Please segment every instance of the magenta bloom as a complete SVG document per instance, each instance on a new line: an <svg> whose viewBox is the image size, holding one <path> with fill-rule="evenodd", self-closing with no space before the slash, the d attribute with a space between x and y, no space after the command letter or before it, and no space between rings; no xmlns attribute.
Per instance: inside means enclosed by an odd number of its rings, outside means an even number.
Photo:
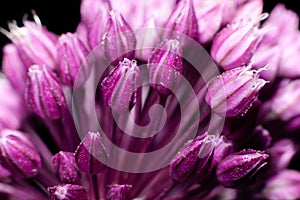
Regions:
<svg viewBox="0 0 300 200"><path fill-rule="evenodd" d="M259 0L100 0L82 0L80 4L80 19L74 27L61 33L52 33L50 24L42 25L43 15L40 20L33 10L33 16L24 17L22 25L18 26L20 18L8 24L8 31L0 27L0 31L12 42L4 45L0 81L0 199L23 200L175 200L279 199L295 200L300 198L300 150L300 69L299 65L300 49L299 15L291 9L291 5L278 4L270 11L269 1Z"/></svg>

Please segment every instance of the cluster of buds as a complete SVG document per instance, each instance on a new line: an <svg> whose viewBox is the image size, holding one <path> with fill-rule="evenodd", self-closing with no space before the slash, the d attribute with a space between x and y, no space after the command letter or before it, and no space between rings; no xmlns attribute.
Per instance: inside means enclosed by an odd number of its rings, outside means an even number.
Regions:
<svg viewBox="0 0 300 200"><path fill-rule="evenodd" d="M12 42L3 46L2 73L0 79L0 187L0 199L100 200L161 199L300 199L300 172L295 163L299 163L300 125L300 72L297 59L300 55L299 15L279 4L268 14L263 14L264 0L200 0L137 1L103 0L82 0L80 9L81 19L75 32L56 35L45 28L33 12L34 21L25 20L21 28L14 22L8 25L9 31L0 29ZM197 67L193 60L203 61ZM195 51L197 45L204 52Z"/></svg>

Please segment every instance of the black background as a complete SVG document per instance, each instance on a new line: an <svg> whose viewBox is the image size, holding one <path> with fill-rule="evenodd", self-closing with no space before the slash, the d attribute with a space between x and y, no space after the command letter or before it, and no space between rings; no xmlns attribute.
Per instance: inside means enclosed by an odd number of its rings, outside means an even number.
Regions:
<svg viewBox="0 0 300 200"><path fill-rule="evenodd" d="M30 15L32 9L36 11L42 22L49 30L57 34L75 31L76 27L80 20L80 0L15 0L2 0L0 6L0 27L7 29L7 22L14 20L16 20L19 26L23 25L22 24L22 19L25 13ZM297 1L289 0L283 0L279 1L273 0L265 0L265 11L270 12L273 7L279 2L284 3L288 8L300 13L300 7L296 5ZM2 34L0 34L0 48L10 41ZM2 56L2 50L0 56L0 61ZM124 0L124 4L127 2Z"/></svg>

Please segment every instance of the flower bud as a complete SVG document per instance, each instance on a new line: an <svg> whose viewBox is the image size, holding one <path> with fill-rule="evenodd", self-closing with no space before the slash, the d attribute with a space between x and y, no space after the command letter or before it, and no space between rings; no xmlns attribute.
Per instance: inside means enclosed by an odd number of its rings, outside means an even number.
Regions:
<svg viewBox="0 0 300 200"><path fill-rule="evenodd" d="M132 29L131 28L120 13L111 10L110 14L102 39L101 43L103 47L104 55L108 60L109 62L113 62L114 65L117 65L120 60L121 62L124 58L133 59L135 51L134 52L136 45L136 40L135 35Z"/></svg>
<svg viewBox="0 0 300 200"><path fill-rule="evenodd" d="M87 200L89 199L85 188L82 186L70 184L61 184L63 185L52 186L54 187L49 187L48 190L50 194L50 200Z"/></svg>
<svg viewBox="0 0 300 200"><path fill-rule="evenodd" d="M180 44L177 40L165 40L152 52L148 61L148 66L150 74L150 79L152 86L162 94L168 94L174 89L178 87L180 83L181 75L183 72L183 64L181 55L182 55Z"/></svg>
<svg viewBox="0 0 300 200"><path fill-rule="evenodd" d="M0 132L0 161L3 166L8 169L14 176L21 177L29 178L34 176L38 174L40 169L42 165L41 159L37 150L35 146L31 142L25 135L26 134L18 131L5 129Z"/></svg>
<svg viewBox="0 0 300 200"><path fill-rule="evenodd" d="M248 67L240 67L225 72L215 78L209 83L208 87L208 91L205 97L207 104L212 108L214 112L221 116L232 117L240 116L245 114L251 106L253 102L256 98L261 88L265 85L266 81L259 78L258 71L250 71Z"/></svg>
<svg viewBox="0 0 300 200"><path fill-rule="evenodd" d="M198 26L193 4L192 0L181 0L177 5L173 11L173 12L169 18L165 26L168 29L176 31L181 33L186 36L188 36L196 40L197 40L198 36ZM178 35L172 31L166 31L164 38L171 39L176 39L183 43L185 43L185 41L181 41L184 39L179 35Z"/></svg>
<svg viewBox="0 0 300 200"><path fill-rule="evenodd" d="M258 172L261 168L267 164L266 159L268 158L268 154L258 151L249 149L234 153L228 156L220 162L217 168L216 174L219 182L225 187L237 188L246 184L250 182Z"/></svg>
<svg viewBox="0 0 300 200"><path fill-rule="evenodd" d="M109 17L109 11L107 8L103 7L103 11L98 13L97 17L94 20L94 22L90 28L88 34L88 40L89 46L93 49L100 45L105 29L105 25L108 21Z"/></svg>
<svg viewBox="0 0 300 200"><path fill-rule="evenodd" d="M109 185L106 192L106 199L109 200L129 200L130 198L130 194L132 187L131 185L121 185L115 184L113 185Z"/></svg>
<svg viewBox="0 0 300 200"><path fill-rule="evenodd" d="M274 45L278 43L285 43L285 40L289 38L291 34L293 34L298 31L299 21L299 16L294 12L290 10L286 9L286 7L282 4L277 4L271 12L269 16L263 24L263 28L265 28L269 29L267 33L265 34L264 39L268 43L271 45ZM292 46L287 46L290 47Z"/></svg>
<svg viewBox="0 0 300 200"><path fill-rule="evenodd" d="M10 32L3 31L6 36L15 44L20 54L22 60L24 64L27 68L34 64L45 65L52 69L54 69L56 65L57 50L56 49L57 40L56 36L48 31L43 27L42 27L38 18L35 14L34 16L35 21L36 19L36 23L28 21L25 21L23 27L18 27L15 22L9 24Z"/></svg>
<svg viewBox="0 0 300 200"><path fill-rule="evenodd" d="M111 8L110 1L104 0L82 0L81 3L80 9L81 21L84 24L89 28L95 23L95 20L100 20L102 25L103 25L107 22L105 18L102 18L103 16L108 14L108 10Z"/></svg>
<svg viewBox="0 0 300 200"><path fill-rule="evenodd" d="M296 148L292 140L288 139L283 139L278 141L274 144L268 150L267 148L267 152L270 156L270 165L272 172L276 173L286 168L287 168L296 152Z"/></svg>
<svg viewBox="0 0 300 200"><path fill-rule="evenodd" d="M78 39L82 41L87 49L90 51L91 50L90 48L88 36L90 31L89 31L88 27L84 24L83 23L79 23L77 26L75 33L78 37Z"/></svg>
<svg viewBox="0 0 300 200"><path fill-rule="evenodd" d="M294 34L289 33L289 34L285 36L287 37L280 40L282 41L279 45L279 46L282 50L280 55L280 59L278 72L279 76L283 77L292 78L299 78L300 76L300 70L298 67L298 58L300 55L300 33L298 32Z"/></svg>
<svg viewBox="0 0 300 200"><path fill-rule="evenodd" d="M46 66L32 65L29 69L27 82L26 95L27 105L38 115L43 118L54 119L60 119L67 108L66 103L62 89L61 85L60 85L59 81L53 72L49 70Z"/></svg>
<svg viewBox="0 0 300 200"><path fill-rule="evenodd" d="M210 43L214 36L221 27L225 25L232 20L233 17L236 12L237 7L236 4L236 0L227 0L226 2L221 0L213 0L215 1L207 0L193 0L194 4L195 11L198 23L199 41L202 44L206 44Z"/></svg>
<svg viewBox="0 0 300 200"><path fill-rule="evenodd" d="M163 27L165 24L167 20L172 13L173 10L176 5L177 0L170 0L166 1L156 0L147 1L143 0L144 1L128 0L126 2L126 6L124 6L124 1L122 0L110 0L111 3L113 8L122 14L125 18L130 26L135 30L141 28L143 28L146 21L147 21L151 18L153 18L158 27Z"/></svg>
<svg viewBox="0 0 300 200"><path fill-rule="evenodd" d="M196 17L198 25L198 34L199 32L198 40L200 44L206 44L210 43L216 33L217 33L221 26L222 22L222 14L224 14L223 10L222 5L225 4L219 1L201 0L202 1L194 0L194 4ZM230 3L226 2L226 5L230 5Z"/></svg>
<svg viewBox="0 0 300 200"><path fill-rule="evenodd" d="M268 180L266 185L263 191L264 196L268 199L273 200L278 200L287 199L292 200L300 199L300 172L295 170L283 170L269 180Z"/></svg>
<svg viewBox="0 0 300 200"><path fill-rule="evenodd" d="M3 55L2 66L3 72L9 80L14 88L21 94L24 94L25 88L25 84L27 68L24 65L20 57L17 47L13 44L8 44L4 46L3 51Z"/></svg>
<svg viewBox="0 0 300 200"><path fill-rule="evenodd" d="M276 92L273 96L270 101L268 101L264 106L266 110L268 105L268 111L266 114L266 118L279 118L283 121L288 122L294 118L300 115L299 101L300 99L300 80L294 80L292 81L283 81L278 88Z"/></svg>
<svg viewBox="0 0 300 200"><path fill-rule="evenodd" d="M26 113L26 112L23 107L23 103L21 98L16 92L7 79L0 74L0 93L4 95L0 99L0 131L5 128L12 129L17 129L19 128Z"/></svg>
<svg viewBox="0 0 300 200"><path fill-rule="evenodd" d="M229 0L225 2L226 1L219 0L219 5L221 6L222 12L222 26L226 25L231 22L234 17L236 13L238 8L237 1L238 0Z"/></svg>
<svg viewBox="0 0 300 200"><path fill-rule="evenodd" d="M207 171L210 167L213 153L214 141L212 137L206 133L197 137L193 140L184 145L183 149L182 149L171 163L169 168L172 179L179 182L183 182L192 176L195 177L199 177L198 182L202 178L207 175Z"/></svg>
<svg viewBox="0 0 300 200"><path fill-rule="evenodd" d="M260 73L260 76L264 79L269 81L273 81L276 77L278 73L279 62L280 58L280 48L277 46L271 46L259 45L258 49L255 52L253 56L251 61L252 65L252 69L256 69L257 70L263 66L267 66L265 70Z"/></svg>
<svg viewBox="0 0 300 200"><path fill-rule="evenodd" d="M216 145L214 151L214 153L212 159L212 163L210 169L210 171L214 170L217 166L221 160L222 160L231 153L233 152L233 146L232 142L228 141L225 140L224 136L222 136L217 140Z"/></svg>
<svg viewBox="0 0 300 200"><path fill-rule="evenodd" d="M248 65L253 54L256 49L261 37L262 33L255 25L252 21L242 21L237 23L231 24L227 26L218 33L214 39L212 44L211 53L212 58L224 69L227 70L231 69L245 65Z"/></svg>
<svg viewBox="0 0 300 200"><path fill-rule="evenodd" d="M248 146L255 149L259 150L263 150L267 148L271 145L272 139L272 138L268 130L260 126L256 126L252 133L250 134L246 140L246 146Z"/></svg>
<svg viewBox="0 0 300 200"><path fill-rule="evenodd" d="M103 97L105 103L114 111L118 113L122 112L129 108L130 104L135 104L137 96L137 89L141 83L140 76L140 71L135 60L131 61L125 57L122 63L121 61L118 66L114 68L114 70L105 78L101 84Z"/></svg>
<svg viewBox="0 0 300 200"><path fill-rule="evenodd" d="M75 154L75 158L78 168L83 172L85 172L91 174L96 174L101 172L106 168L105 164L98 160L107 160L109 156L107 150L102 141L102 137L99 133L89 132L88 133L84 138L77 148Z"/></svg>
<svg viewBox="0 0 300 200"><path fill-rule="evenodd" d="M77 165L75 159L74 153L60 151L59 153L55 154L52 158L52 162L54 166L55 170L58 175L60 179L63 183L80 183L80 173L78 170Z"/></svg>
<svg viewBox="0 0 300 200"><path fill-rule="evenodd" d="M68 34L64 34L59 38L58 51L58 69L60 77L62 82L72 88L77 77L77 75L80 69L82 69L81 66L83 66L85 71L87 70L84 64L82 63L85 61L87 54L88 56L88 51L83 43L78 37L76 34L66 33ZM83 77L78 77L81 78Z"/></svg>
<svg viewBox="0 0 300 200"><path fill-rule="evenodd" d="M231 21L232 22L238 22L243 20L248 21L246 20L251 20L259 18L262 14L263 8L263 0L249 0L251 1L247 1L246 3L239 7L238 8L235 15Z"/></svg>

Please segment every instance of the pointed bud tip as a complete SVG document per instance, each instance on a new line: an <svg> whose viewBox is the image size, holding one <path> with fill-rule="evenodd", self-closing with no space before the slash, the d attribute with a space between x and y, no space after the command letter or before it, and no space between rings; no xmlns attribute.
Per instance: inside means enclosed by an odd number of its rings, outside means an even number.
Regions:
<svg viewBox="0 0 300 200"><path fill-rule="evenodd" d="M75 159L78 167L80 171L85 172L91 174L96 174L102 172L106 167L105 163L109 157L108 151L107 150L103 143L102 138L103 137L100 133L94 132L88 132L87 134L77 148L75 152Z"/></svg>
<svg viewBox="0 0 300 200"><path fill-rule="evenodd" d="M131 60L124 58L123 62L119 62L119 65L113 69L113 71L102 81L101 86L104 102L115 112L120 113L124 111L129 108L133 104L135 104L137 96L137 91L141 83L141 77L140 70L135 60Z"/></svg>

